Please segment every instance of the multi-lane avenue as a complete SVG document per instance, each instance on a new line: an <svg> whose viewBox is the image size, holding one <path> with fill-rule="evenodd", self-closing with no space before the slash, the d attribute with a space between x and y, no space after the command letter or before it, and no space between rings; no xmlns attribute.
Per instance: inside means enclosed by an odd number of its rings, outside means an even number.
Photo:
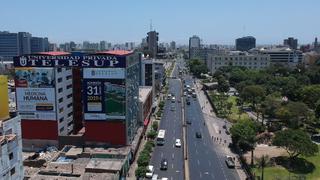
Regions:
<svg viewBox="0 0 320 180"><path fill-rule="evenodd" d="M162 146L156 146L153 153L150 164L155 167L155 174L159 174L158 178L166 177L171 180L176 180L185 179L184 175L185 165L184 163L183 144L181 148L175 147L175 139L182 139L182 144L186 143L186 149L188 166L187 167L189 179L194 180L202 179L207 180L215 179L220 180L228 179L229 180L240 179L236 171L237 170L227 168L225 161L225 155L213 142L205 122L200 104L198 98L183 96L184 85L189 85L190 87L194 87L194 79L188 75L183 75L179 78L171 78L168 80L169 84L169 90L168 92L176 97L176 101L174 103L166 98L163 115L160 122L160 129L166 130L165 139L165 144ZM184 61L181 59L176 61L176 64L172 74L173 77L178 77L179 69L184 69ZM167 159L168 163L168 170L160 170L161 159ZM186 124L186 142L183 142L183 120L191 121L191 123ZM186 99L190 99L190 105L186 104ZM201 134L201 138L196 137L197 132ZM182 112L184 112L184 119L183 119ZM183 100L180 103L179 100Z"/></svg>
<svg viewBox="0 0 320 180"><path fill-rule="evenodd" d="M181 97L181 81L178 79L169 79L169 93L175 96L176 99L175 102L171 102L171 100L165 99L165 103L163 115L161 119L159 129L165 129L165 141L164 145L160 146L156 146L153 153L150 164L154 166L155 170L154 174L158 174L160 178L166 177L170 180L184 180L183 153L183 147L175 147L175 139L183 139L182 134L182 110L181 103L178 101ZM168 170L160 170L161 159L166 159L168 162ZM175 67L172 74L176 76L178 72L176 67Z"/></svg>

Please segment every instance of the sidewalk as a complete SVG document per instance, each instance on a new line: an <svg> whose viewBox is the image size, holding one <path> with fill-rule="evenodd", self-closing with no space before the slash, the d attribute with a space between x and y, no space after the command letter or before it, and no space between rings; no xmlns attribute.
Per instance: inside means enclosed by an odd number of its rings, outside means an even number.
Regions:
<svg viewBox="0 0 320 180"><path fill-rule="evenodd" d="M228 144L232 142L230 135L225 134L225 130L222 125L226 125L228 129L229 128L231 127L231 123L228 123L226 120L216 117L215 113L214 113L213 109L208 101L207 97L201 89L202 87L198 79L195 84L196 88L196 92L199 100L200 105L202 108L203 115L210 134L213 138L213 141L215 145L219 148L224 155L230 155L234 157L238 157L238 155L234 153L229 149ZM246 179L246 174L241 167L241 165L237 158L236 159L236 170L241 180L242 179Z"/></svg>

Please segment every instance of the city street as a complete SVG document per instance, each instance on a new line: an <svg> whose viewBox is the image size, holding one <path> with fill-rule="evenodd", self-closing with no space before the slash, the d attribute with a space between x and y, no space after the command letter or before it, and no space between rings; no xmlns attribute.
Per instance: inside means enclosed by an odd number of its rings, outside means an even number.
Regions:
<svg viewBox="0 0 320 180"><path fill-rule="evenodd" d="M230 180L235 179L239 179L236 170L230 169L226 166L224 154L213 142L213 140L209 133L208 129L206 126L201 107L199 102L197 98L191 98L190 105L186 105L186 120L191 120L192 124L188 126L187 131L187 135L188 155L190 167L190 179L206 179L204 180L213 179L228 179ZM186 76L185 83L193 88L193 81L190 76ZM200 132L203 138L196 138L196 132Z"/></svg>
<svg viewBox="0 0 320 180"><path fill-rule="evenodd" d="M155 167L155 174L159 174L159 178L166 177L171 180L180 180L184 179L183 153L183 148L175 147L175 139L183 139L182 134L182 114L181 109L182 111L181 103L177 102L181 94L181 83L179 79L169 79L169 93L173 94L176 98L175 104L169 100L165 99L164 113L161 119L159 129L163 129L166 130L165 137L165 144L162 146L155 146L153 154L150 164ZM167 159L168 163L168 170L160 170L160 164L162 159ZM177 68L174 68L173 72L173 76L177 76ZM176 109L172 112L172 106Z"/></svg>

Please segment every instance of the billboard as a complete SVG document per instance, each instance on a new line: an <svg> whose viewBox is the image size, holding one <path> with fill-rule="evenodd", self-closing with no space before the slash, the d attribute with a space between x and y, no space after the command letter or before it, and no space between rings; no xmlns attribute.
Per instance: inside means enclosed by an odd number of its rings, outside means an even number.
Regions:
<svg viewBox="0 0 320 180"><path fill-rule="evenodd" d="M53 68L16 68L15 71L15 85L16 87L33 88L45 88L54 87L54 72Z"/></svg>
<svg viewBox="0 0 320 180"><path fill-rule="evenodd" d="M125 68L85 68L83 71L83 78L84 76L83 84L84 106L85 104L84 111L85 112L84 116L86 120L121 120L125 119L126 105L126 100L125 75Z"/></svg>
<svg viewBox="0 0 320 180"><path fill-rule="evenodd" d="M126 56L104 55L84 55L80 56L70 55L48 56L44 55L26 55L28 56L24 56L14 57L14 66L17 67L122 67L122 68L126 67Z"/></svg>
<svg viewBox="0 0 320 180"><path fill-rule="evenodd" d="M17 109L22 119L31 119L52 120L56 120L55 97L55 89L53 88L16 88L17 100Z"/></svg>
<svg viewBox="0 0 320 180"><path fill-rule="evenodd" d="M88 79L124 79L125 77L125 69L123 68L84 68L83 71L83 78Z"/></svg>

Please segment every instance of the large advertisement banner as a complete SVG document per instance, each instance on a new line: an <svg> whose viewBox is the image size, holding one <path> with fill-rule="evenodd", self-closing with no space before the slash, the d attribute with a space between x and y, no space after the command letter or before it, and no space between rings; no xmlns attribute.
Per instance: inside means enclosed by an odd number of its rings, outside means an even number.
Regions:
<svg viewBox="0 0 320 180"><path fill-rule="evenodd" d="M111 68L118 67L122 67L122 68L126 67L126 56L104 55L83 55L81 56L67 55L51 56L41 55L26 55L28 56L24 56L14 57L14 67L87 67L85 68L94 67L113 67Z"/></svg>
<svg viewBox="0 0 320 180"><path fill-rule="evenodd" d="M22 119L30 119L51 120L56 120L55 103L55 92L54 88L16 88L17 100L17 108Z"/></svg>
<svg viewBox="0 0 320 180"><path fill-rule="evenodd" d="M96 68L91 68L87 69L84 69L83 73L84 79L83 83L84 87L83 89L84 97L84 103L85 105L84 109L85 113L84 115L86 120L114 120L125 119L126 103L126 98L125 83L124 79L125 75L125 70L121 68L117 68L113 69L107 68L100 69Z"/></svg>
<svg viewBox="0 0 320 180"><path fill-rule="evenodd" d="M45 88L54 87L54 73L53 68L16 68L15 71L15 86L18 87L41 88Z"/></svg>
<svg viewBox="0 0 320 180"><path fill-rule="evenodd" d="M88 79L125 79L125 69L123 68L84 68L83 71L83 78Z"/></svg>

